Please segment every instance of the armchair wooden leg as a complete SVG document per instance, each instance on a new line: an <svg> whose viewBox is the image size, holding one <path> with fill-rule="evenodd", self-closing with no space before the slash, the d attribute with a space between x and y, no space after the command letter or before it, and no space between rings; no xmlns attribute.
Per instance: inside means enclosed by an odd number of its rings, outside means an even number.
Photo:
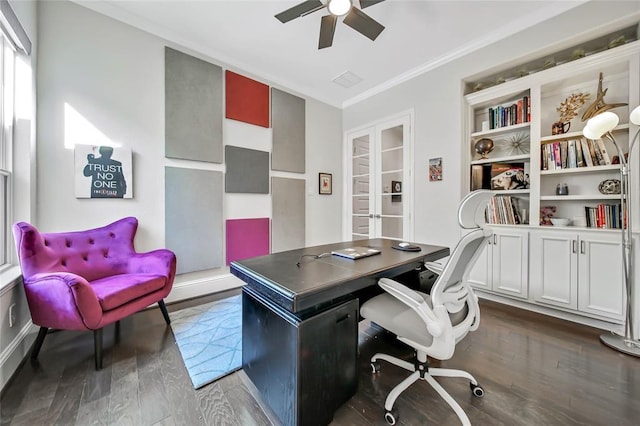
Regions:
<svg viewBox="0 0 640 426"><path fill-rule="evenodd" d="M94 341L95 361L95 369L98 370L102 369L102 329L97 329L99 330L94 330Z"/></svg>
<svg viewBox="0 0 640 426"><path fill-rule="evenodd" d="M121 329L120 325L120 321L116 321L115 326L115 342L118 343L120 342Z"/></svg>
<svg viewBox="0 0 640 426"><path fill-rule="evenodd" d="M36 339L32 350L31 357L32 360L36 360L38 356L44 340L48 331L48 327L40 327L40 329Z"/></svg>
<svg viewBox="0 0 640 426"><path fill-rule="evenodd" d="M171 321L165 304L163 300L160 300L158 303L159 306L167 325L170 325Z"/></svg>

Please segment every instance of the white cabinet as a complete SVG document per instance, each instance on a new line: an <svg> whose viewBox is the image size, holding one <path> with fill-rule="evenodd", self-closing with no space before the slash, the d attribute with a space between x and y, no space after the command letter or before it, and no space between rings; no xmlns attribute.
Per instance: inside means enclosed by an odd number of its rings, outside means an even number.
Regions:
<svg viewBox="0 0 640 426"><path fill-rule="evenodd" d="M528 231L519 229L506 229L496 228L488 243L472 269L469 276L470 282L474 287L510 296L524 299L528 298Z"/></svg>
<svg viewBox="0 0 640 426"><path fill-rule="evenodd" d="M346 174L348 178L345 221L346 225L346 238L354 240L382 237L396 239L412 239L411 205L411 128L412 114L408 114L364 128L347 132L345 157L348 158Z"/></svg>
<svg viewBox="0 0 640 426"><path fill-rule="evenodd" d="M622 321L624 314L625 292L623 286L621 240L620 234L616 232L576 232L545 230L531 232L531 248L530 281L531 297L533 301L564 308L599 317Z"/></svg>

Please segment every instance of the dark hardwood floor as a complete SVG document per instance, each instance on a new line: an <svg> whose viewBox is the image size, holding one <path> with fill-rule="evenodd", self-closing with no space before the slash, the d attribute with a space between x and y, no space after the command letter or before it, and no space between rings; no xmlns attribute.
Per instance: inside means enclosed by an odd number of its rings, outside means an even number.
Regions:
<svg viewBox="0 0 640 426"><path fill-rule="evenodd" d="M193 389L171 331L158 309L149 309L122 321L121 342L114 344L113 326L105 330L105 354L103 370L96 372L93 366L93 342L91 333L54 332L47 335L37 364L27 360L3 392L0 404L2 425L94 425L278 425L274 415L262 406L251 383L241 370L197 391ZM472 396L466 379L443 378L439 380L466 412L474 425L636 425L640 423L640 360L614 351L599 343L597 330L487 301L481 301L481 327L460 342L452 359L432 365L466 369L483 385L486 395L481 399ZM382 361L382 371L376 375L370 373L369 357L379 351L410 358L412 350L366 322L360 323L360 380L358 393L336 412L332 425L384 425L383 404L388 392L410 373ZM459 425L455 414L425 382L417 382L402 394L396 402L402 425ZM167 306L170 311L232 295L235 291Z"/></svg>

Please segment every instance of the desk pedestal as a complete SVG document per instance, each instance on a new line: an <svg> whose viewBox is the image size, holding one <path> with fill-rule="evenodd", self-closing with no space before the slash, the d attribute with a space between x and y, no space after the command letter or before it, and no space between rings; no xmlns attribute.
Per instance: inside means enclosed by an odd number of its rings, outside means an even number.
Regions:
<svg viewBox="0 0 640 426"><path fill-rule="evenodd" d="M334 411L357 392L357 333L358 299L348 301L303 319L273 304L246 286L243 290L243 369L259 391L264 400L285 425L325 425L331 422Z"/></svg>

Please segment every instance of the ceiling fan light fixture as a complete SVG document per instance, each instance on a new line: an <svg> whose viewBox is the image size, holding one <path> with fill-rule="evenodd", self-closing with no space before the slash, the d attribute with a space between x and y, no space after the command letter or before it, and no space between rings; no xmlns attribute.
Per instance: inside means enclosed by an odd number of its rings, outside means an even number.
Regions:
<svg viewBox="0 0 640 426"><path fill-rule="evenodd" d="M329 0L327 4L328 11L335 16L342 16L349 12L352 6L351 0Z"/></svg>

